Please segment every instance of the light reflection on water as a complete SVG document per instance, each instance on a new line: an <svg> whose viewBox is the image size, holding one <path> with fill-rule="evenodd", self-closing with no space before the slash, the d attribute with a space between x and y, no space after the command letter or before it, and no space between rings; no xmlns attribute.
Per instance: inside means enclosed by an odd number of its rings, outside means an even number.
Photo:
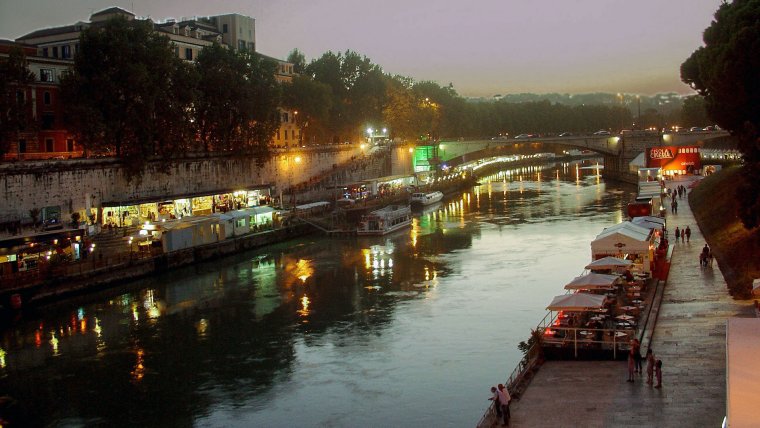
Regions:
<svg viewBox="0 0 760 428"><path fill-rule="evenodd" d="M424 210L415 217L412 228L386 237L331 239L308 237L233 258L179 270L133 285L128 292L50 307L4 330L0 356L0 387L22 403L21 410L37 425L92 422L117 426L197 425L202 426L464 426L474 424L485 409L490 385L504 381L521 356L516 346L545 314L544 306L562 290L562 284L580 273L590 257L590 241L605 227L620 221L629 190L608 187L591 171L568 165L520 168L483 178L479 187Z"/></svg>

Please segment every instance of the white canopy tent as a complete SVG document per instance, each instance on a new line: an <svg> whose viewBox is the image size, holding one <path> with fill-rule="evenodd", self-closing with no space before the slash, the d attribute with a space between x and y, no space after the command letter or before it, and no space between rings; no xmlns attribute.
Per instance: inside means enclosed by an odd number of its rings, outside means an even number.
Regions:
<svg viewBox="0 0 760 428"><path fill-rule="evenodd" d="M582 289L587 290L612 290L620 280L619 275L610 275L595 273L592 273L577 277L572 281L564 286L565 289L572 290L578 290Z"/></svg>
<svg viewBox="0 0 760 428"><path fill-rule="evenodd" d="M596 260L589 264L585 266L585 269L593 270L609 270L629 267L634 263L630 260L627 260L609 256L603 258Z"/></svg>
<svg viewBox="0 0 760 428"><path fill-rule="evenodd" d="M631 220L631 223L640 226L650 229L656 229L658 230L664 227L666 222L664 218L652 216L639 216L641 217L636 217Z"/></svg>
<svg viewBox="0 0 760 428"><path fill-rule="evenodd" d="M651 272L651 262L654 256L654 235L652 230L626 221L605 229L596 238L591 244L592 255L592 259L596 260L608 256L613 256L619 258L626 258L634 260L634 269L644 272Z"/></svg>
<svg viewBox="0 0 760 428"><path fill-rule="evenodd" d="M546 309L552 311L572 311L579 312L598 311L604 308L606 296L602 295L596 295L585 293L572 293L555 297Z"/></svg>

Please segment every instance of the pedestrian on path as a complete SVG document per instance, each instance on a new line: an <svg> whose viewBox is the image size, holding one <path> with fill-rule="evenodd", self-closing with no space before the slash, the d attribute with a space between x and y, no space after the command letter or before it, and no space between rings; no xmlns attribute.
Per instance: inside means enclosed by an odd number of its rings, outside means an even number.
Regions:
<svg viewBox="0 0 760 428"><path fill-rule="evenodd" d="M687 243L690 242L691 230L688 224L685 230L686 240Z"/></svg>
<svg viewBox="0 0 760 428"><path fill-rule="evenodd" d="M628 370L628 377L627 382L634 382L634 376L635 364L633 350L631 349L628 356L627 366Z"/></svg>
<svg viewBox="0 0 760 428"><path fill-rule="evenodd" d="M643 372L642 367L640 349L641 344L637 338L633 338L631 345L631 352L633 353L634 361L634 366L635 364L634 371L640 374Z"/></svg>
<svg viewBox="0 0 760 428"><path fill-rule="evenodd" d="M655 364L655 374L657 382L657 384L654 388L661 388L662 384L662 361L658 359Z"/></svg>
<svg viewBox="0 0 760 428"><path fill-rule="evenodd" d="M510 417L509 404L511 397L508 391L503 384L499 384L497 392L499 395L499 399L501 407L503 420L503 425L508 426Z"/></svg>
<svg viewBox="0 0 760 428"><path fill-rule="evenodd" d="M681 233L679 228L677 227L676 226L675 233L676 243L681 237Z"/></svg>
<svg viewBox="0 0 760 428"><path fill-rule="evenodd" d="M685 229L682 229L681 236L681 242L684 243L686 238L686 236Z"/></svg>
<svg viewBox="0 0 760 428"><path fill-rule="evenodd" d="M646 367L647 375L647 385L653 385L653 380L655 361L654 355L651 348L648 348L646 353L647 369Z"/></svg>

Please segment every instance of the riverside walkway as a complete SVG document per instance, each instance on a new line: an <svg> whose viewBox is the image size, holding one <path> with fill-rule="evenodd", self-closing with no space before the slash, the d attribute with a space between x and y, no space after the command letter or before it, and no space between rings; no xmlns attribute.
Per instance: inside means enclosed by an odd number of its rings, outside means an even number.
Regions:
<svg viewBox="0 0 760 428"><path fill-rule="evenodd" d="M510 427L720 427L726 412L726 344L725 339L726 319L730 317L755 317L752 301L735 301L728 293L724 279L715 261L712 268L700 268L698 259L705 241L694 219L686 197L679 200L678 214L667 215L669 237L674 245L670 271L654 329L651 333L651 346L656 358L663 361L663 387L656 389L646 384L646 362L643 374L638 375L634 383L627 383L627 361L548 361L542 366L521 398L512 402ZM673 230L688 226L692 231L690 243L675 243ZM694 178L668 182L668 186L674 188L681 183L688 188Z"/></svg>

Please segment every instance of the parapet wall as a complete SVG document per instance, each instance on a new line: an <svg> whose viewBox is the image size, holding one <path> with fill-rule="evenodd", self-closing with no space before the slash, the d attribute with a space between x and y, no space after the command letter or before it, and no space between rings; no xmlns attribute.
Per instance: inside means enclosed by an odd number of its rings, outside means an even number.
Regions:
<svg viewBox="0 0 760 428"><path fill-rule="evenodd" d="M198 195L205 195L259 187L270 187L276 192L334 171L364 155L357 146L316 149L295 149L279 151L260 167L253 158L209 157L183 159L168 163L150 161L140 177L129 178L123 165L118 161L107 159L83 159L79 160L23 162L0 165L0 223L20 221L24 223L31 221L29 210L60 205L62 220L67 221L72 213L113 203L128 204Z"/></svg>

